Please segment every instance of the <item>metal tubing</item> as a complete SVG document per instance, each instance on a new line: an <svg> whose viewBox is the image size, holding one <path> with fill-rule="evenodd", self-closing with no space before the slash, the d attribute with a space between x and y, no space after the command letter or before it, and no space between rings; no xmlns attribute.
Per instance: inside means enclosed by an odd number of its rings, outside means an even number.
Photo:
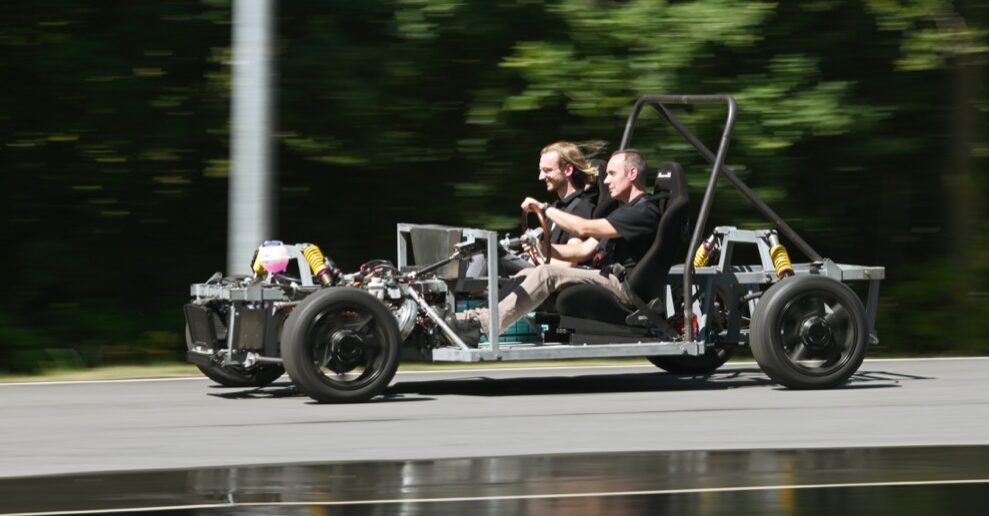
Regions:
<svg viewBox="0 0 989 516"><path fill-rule="evenodd" d="M488 289L489 321L488 341L495 356L499 356L499 337L501 329L499 324L498 287L498 257L497 250L498 243L496 238L496 234L492 234L487 240Z"/></svg>
<svg viewBox="0 0 989 516"><path fill-rule="evenodd" d="M450 339L459 347L466 350L471 349L459 336L413 288L409 288L408 291L409 294L423 310L430 319L439 326Z"/></svg>
<svg viewBox="0 0 989 516"><path fill-rule="evenodd" d="M457 259L461 256L459 252L455 252L454 254L447 258L418 270L411 273L411 277L414 279L440 268L448 264Z"/></svg>
<svg viewBox="0 0 989 516"><path fill-rule="evenodd" d="M723 166L720 173L727 179L789 240L806 256L813 262L820 262L824 259L764 202L739 178L734 174L728 166ZM653 108L677 130L698 152L702 157L710 163L715 162L715 155L692 133L663 105L654 104Z"/></svg>
<svg viewBox="0 0 989 516"><path fill-rule="evenodd" d="M228 354L232 355L234 347L234 342L236 326L237 303L232 302L230 305L230 311L228 321L227 336L227 350Z"/></svg>
<svg viewBox="0 0 989 516"><path fill-rule="evenodd" d="M878 305L880 280L874 280L869 280L869 286L867 295L866 310L867 325L870 335L875 335L875 324Z"/></svg>
<svg viewBox="0 0 989 516"><path fill-rule="evenodd" d="M396 264L399 270L403 270L407 265L406 261L407 257L407 253L406 244L403 235L403 229L400 224L397 229L397 257Z"/></svg>
<svg viewBox="0 0 989 516"><path fill-rule="evenodd" d="M711 207L719 173L724 164L731 135L733 131L737 108L736 102L733 97L727 96L722 98L728 105L728 114L718 151L714 163L709 181L684 263L685 270L683 295L684 299L684 340L691 343L694 339L693 330L692 304L690 300L692 295L692 284L694 269L692 258L693 252L699 246Z"/></svg>
<svg viewBox="0 0 989 516"><path fill-rule="evenodd" d="M715 104L725 102L732 97L721 95L646 95L639 98L634 105L627 121L619 149L626 149L634 132L634 126L643 107L647 104L676 104L680 105L697 104Z"/></svg>
<svg viewBox="0 0 989 516"><path fill-rule="evenodd" d="M633 134L635 124L642 109L647 103L656 107L665 104L705 104L728 103L728 116L719 147L718 153L713 160L704 156L710 161L714 161L711 175L685 262L684 285L684 295L685 340L689 342L693 341L692 308L689 301L692 290L692 278L694 271L692 263L692 254L699 244L702 232L709 214L719 172L723 167L729 141L733 130L737 107L736 100L732 96L718 95L644 95L637 100L628 119L619 149L626 149ZM681 125L677 127L672 118L663 116L703 155L702 149L707 150L700 141Z"/></svg>
<svg viewBox="0 0 989 516"><path fill-rule="evenodd" d="M645 104L644 97L636 101L628 118L626 124L621 142L619 146L620 151L627 148L633 134L635 124L642 109Z"/></svg>

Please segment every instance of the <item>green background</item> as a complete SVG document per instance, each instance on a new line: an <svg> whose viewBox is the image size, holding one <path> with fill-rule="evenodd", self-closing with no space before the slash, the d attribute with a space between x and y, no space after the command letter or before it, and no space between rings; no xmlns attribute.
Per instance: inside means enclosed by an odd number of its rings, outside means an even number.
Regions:
<svg viewBox="0 0 989 516"><path fill-rule="evenodd" d="M907 354L984 354L989 348L989 226L984 217L989 184L989 140L986 133L989 7L986 1L802 1L798 2L686 1L385 0L379 1L277 2L276 70L278 239L316 242L347 270L373 258L393 258L395 222L427 222L513 230L522 197L547 195L537 178L538 151L552 140L603 140L614 150L633 100L644 93L733 94L741 106L728 164L819 252L840 262L887 266L878 319L880 338L888 352ZM0 312L0 372L30 372L53 365L86 366L182 359L182 308L189 286L225 266L229 150L231 3L218 1L8 1L0 17L0 207L5 264ZM698 200L709 169L658 121L638 131L632 143L652 160L681 159ZM764 226L760 215L723 181L710 225ZM724 111L701 108L683 119L715 147Z"/></svg>

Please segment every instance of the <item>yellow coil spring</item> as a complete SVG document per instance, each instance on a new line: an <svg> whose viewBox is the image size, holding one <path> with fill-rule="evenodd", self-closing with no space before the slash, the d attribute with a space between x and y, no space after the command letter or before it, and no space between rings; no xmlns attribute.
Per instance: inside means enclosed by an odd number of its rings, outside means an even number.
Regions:
<svg viewBox="0 0 989 516"><path fill-rule="evenodd" d="M711 251L703 242L698 248L696 252L694 257L693 264L695 268L705 267L707 264L710 257Z"/></svg>
<svg viewBox="0 0 989 516"><path fill-rule="evenodd" d="M716 234L711 234L708 238L702 241L695 254L693 262L694 267L697 268L707 266L712 255L717 250Z"/></svg>
<svg viewBox="0 0 989 516"><path fill-rule="evenodd" d="M317 245L311 245L304 249L303 253L313 272L313 275L319 277L324 284L328 284L332 281L329 276L325 262L325 257Z"/></svg>
<svg viewBox="0 0 989 516"><path fill-rule="evenodd" d="M263 276L266 272L266 271L260 261L260 248L255 253L254 259L252 263L252 268L254 272L257 276Z"/></svg>
<svg viewBox="0 0 989 516"><path fill-rule="evenodd" d="M777 273L778 278L781 279L787 276L792 276L794 273L790 259L784 246L780 244L777 244L770 249L770 254Z"/></svg>

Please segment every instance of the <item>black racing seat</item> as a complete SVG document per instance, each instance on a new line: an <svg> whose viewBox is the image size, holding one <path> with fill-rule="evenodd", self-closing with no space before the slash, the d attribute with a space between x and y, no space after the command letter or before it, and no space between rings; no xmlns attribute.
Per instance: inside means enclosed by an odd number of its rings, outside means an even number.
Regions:
<svg viewBox="0 0 989 516"><path fill-rule="evenodd" d="M607 164L606 160L594 159L590 162L597 167L598 173L596 181L587 192L586 195L591 196L595 196L590 201L595 207L592 213L591 219L603 218L616 209L619 205L618 201L612 198L605 182Z"/></svg>
<svg viewBox="0 0 989 516"><path fill-rule="evenodd" d="M654 193L662 213L657 233L652 245L635 267L628 272L627 281L632 290L646 303L664 299L668 272L679 255L686 231L689 214L689 196L683 169L677 162L666 161L660 164L654 186ZM635 307L621 303L613 293L598 285L580 285L567 288L558 294L557 309L561 316L605 322L616 325L625 325L627 317L634 311Z"/></svg>

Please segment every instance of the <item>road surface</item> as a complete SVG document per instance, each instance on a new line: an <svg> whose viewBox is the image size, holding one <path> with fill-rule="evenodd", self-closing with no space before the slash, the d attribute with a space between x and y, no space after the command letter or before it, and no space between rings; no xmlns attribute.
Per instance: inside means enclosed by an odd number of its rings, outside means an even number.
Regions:
<svg viewBox="0 0 989 516"><path fill-rule="evenodd" d="M400 373L386 395L373 402L355 405L320 405L297 393L286 378L264 389L215 388L207 379L124 381L0 385L0 477L105 471L305 462L389 460L662 450L789 449L932 445L989 445L989 358L947 360L868 360L845 387L822 391L789 391L771 383L754 364L727 365L711 376L687 378L665 374L647 364L641 367L553 368L518 370L477 369L447 372Z"/></svg>

